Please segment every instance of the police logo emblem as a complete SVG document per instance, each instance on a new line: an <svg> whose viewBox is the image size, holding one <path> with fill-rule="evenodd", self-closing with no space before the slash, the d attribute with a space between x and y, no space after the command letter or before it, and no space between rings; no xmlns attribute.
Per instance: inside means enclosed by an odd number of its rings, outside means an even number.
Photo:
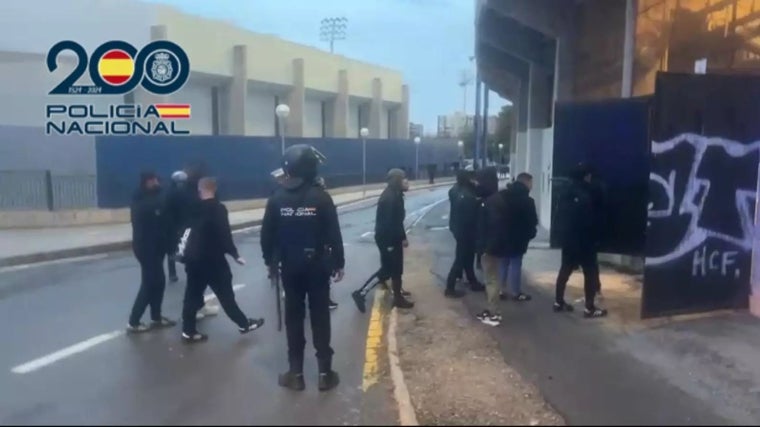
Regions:
<svg viewBox="0 0 760 427"><path fill-rule="evenodd" d="M153 61L151 67L151 76L154 81L158 83L166 83L172 79L174 72L169 54L164 52L159 52L154 55Z"/></svg>

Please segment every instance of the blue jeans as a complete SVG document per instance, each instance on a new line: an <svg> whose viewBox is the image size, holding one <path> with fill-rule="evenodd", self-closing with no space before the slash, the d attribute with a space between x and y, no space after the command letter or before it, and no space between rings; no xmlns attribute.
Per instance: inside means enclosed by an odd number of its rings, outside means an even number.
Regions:
<svg viewBox="0 0 760 427"><path fill-rule="evenodd" d="M509 285L509 293L512 296L516 296L521 294L521 281L522 259L522 255L518 256L500 258L500 283L502 292L507 291L507 285Z"/></svg>

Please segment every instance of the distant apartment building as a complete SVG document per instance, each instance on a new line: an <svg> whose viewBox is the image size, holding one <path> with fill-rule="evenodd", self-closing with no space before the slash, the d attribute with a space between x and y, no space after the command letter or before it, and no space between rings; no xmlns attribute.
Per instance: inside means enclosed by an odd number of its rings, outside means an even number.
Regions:
<svg viewBox="0 0 760 427"><path fill-rule="evenodd" d="M437 136L449 138L454 137L458 137L474 128L475 119L473 115L467 115L461 112L456 112L449 115L439 115L437 121ZM497 126L498 116L489 116L487 122L487 131L489 135L494 134Z"/></svg>
<svg viewBox="0 0 760 427"><path fill-rule="evenodd" d="M424 133L424 128L422 124L416 123L410 123L409 126L409 137L411 138L418 137L422 137Z"/></svg>

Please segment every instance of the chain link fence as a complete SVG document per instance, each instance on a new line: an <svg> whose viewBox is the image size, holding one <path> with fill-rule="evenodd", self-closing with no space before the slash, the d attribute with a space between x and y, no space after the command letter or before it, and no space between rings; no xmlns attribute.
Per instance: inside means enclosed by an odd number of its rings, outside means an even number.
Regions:
<svg viewBox="0 0 760 427"><path fill-rule="evenodd" d="M97 187L95 175L76 174L61 174L45 170L18 171L6 170L0 170L0 210L47 210L52 211L59 210L97 208Z"/></svg>

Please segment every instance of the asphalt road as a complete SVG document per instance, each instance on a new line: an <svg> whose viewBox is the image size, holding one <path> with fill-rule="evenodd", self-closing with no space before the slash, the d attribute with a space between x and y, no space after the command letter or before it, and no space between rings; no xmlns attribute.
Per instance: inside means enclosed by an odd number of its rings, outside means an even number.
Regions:
<svg viewBox="0 0 760 427"><path fill-rule="evenodd" d="M257 230L236 235L237 246L249 265L232 267L238 302L249 317L265 317L267 324L261 329L243 337L224 314L200 322L199 329L211 336L207 343L190 346L180 343L180 327L131 337L122 333L138 286L139 270L130 253L117 253L99 258L3 269L0 273L0 309L5 327L0 330L0 397L0 424L245 424L354 425L363 422L361 411L364 352L369 315L358 314L349 296L378 266L377 252L371 232L374 224L374 203L369 201L340 210L347 260L346 278L332 289L339 308L332 313L334 368L342 375L340 388L326 394L316 391L316 361L308 356L306 368L307 390L301 394L278 388L276 375L287 368L285 335L277 332L274 298L261 259ZM446 198L447 187L410 193L406 199L408 225L416 224L428 205ZM174 319L179 318L185 273L180 273L180 283L167 285L163 314ZM307 355L314 355L309 333L307 329Z"/></svg>
<svg viewBox="0 0 760 427"><path fill-rule="evenodd" d="M733 422L722 417L714 407L714 403L696 398L674 385L664 373L641 361L647 354L632 356L631 351L645 351L629 345L624 348L618 345L620 338L603 328L600 323L610 319L583 320L578 306L575 313L552 313L553 296L524 282L523 288L534 296L533 301L519 304L512 302L503 302L503 323L498 327L489 327L476 322L473 316L484 308L485 295L469 293L464 301L472 317L472 327L486 327L499 345L506 362L539 388L546 399L565 419L569 425L725 425ZM428 231L420 235L435 251L433 273L440 278L441 291L453 258L453 238L445 228L448 211L447 203L432 209L418 225L419 229Z"/></svg>

